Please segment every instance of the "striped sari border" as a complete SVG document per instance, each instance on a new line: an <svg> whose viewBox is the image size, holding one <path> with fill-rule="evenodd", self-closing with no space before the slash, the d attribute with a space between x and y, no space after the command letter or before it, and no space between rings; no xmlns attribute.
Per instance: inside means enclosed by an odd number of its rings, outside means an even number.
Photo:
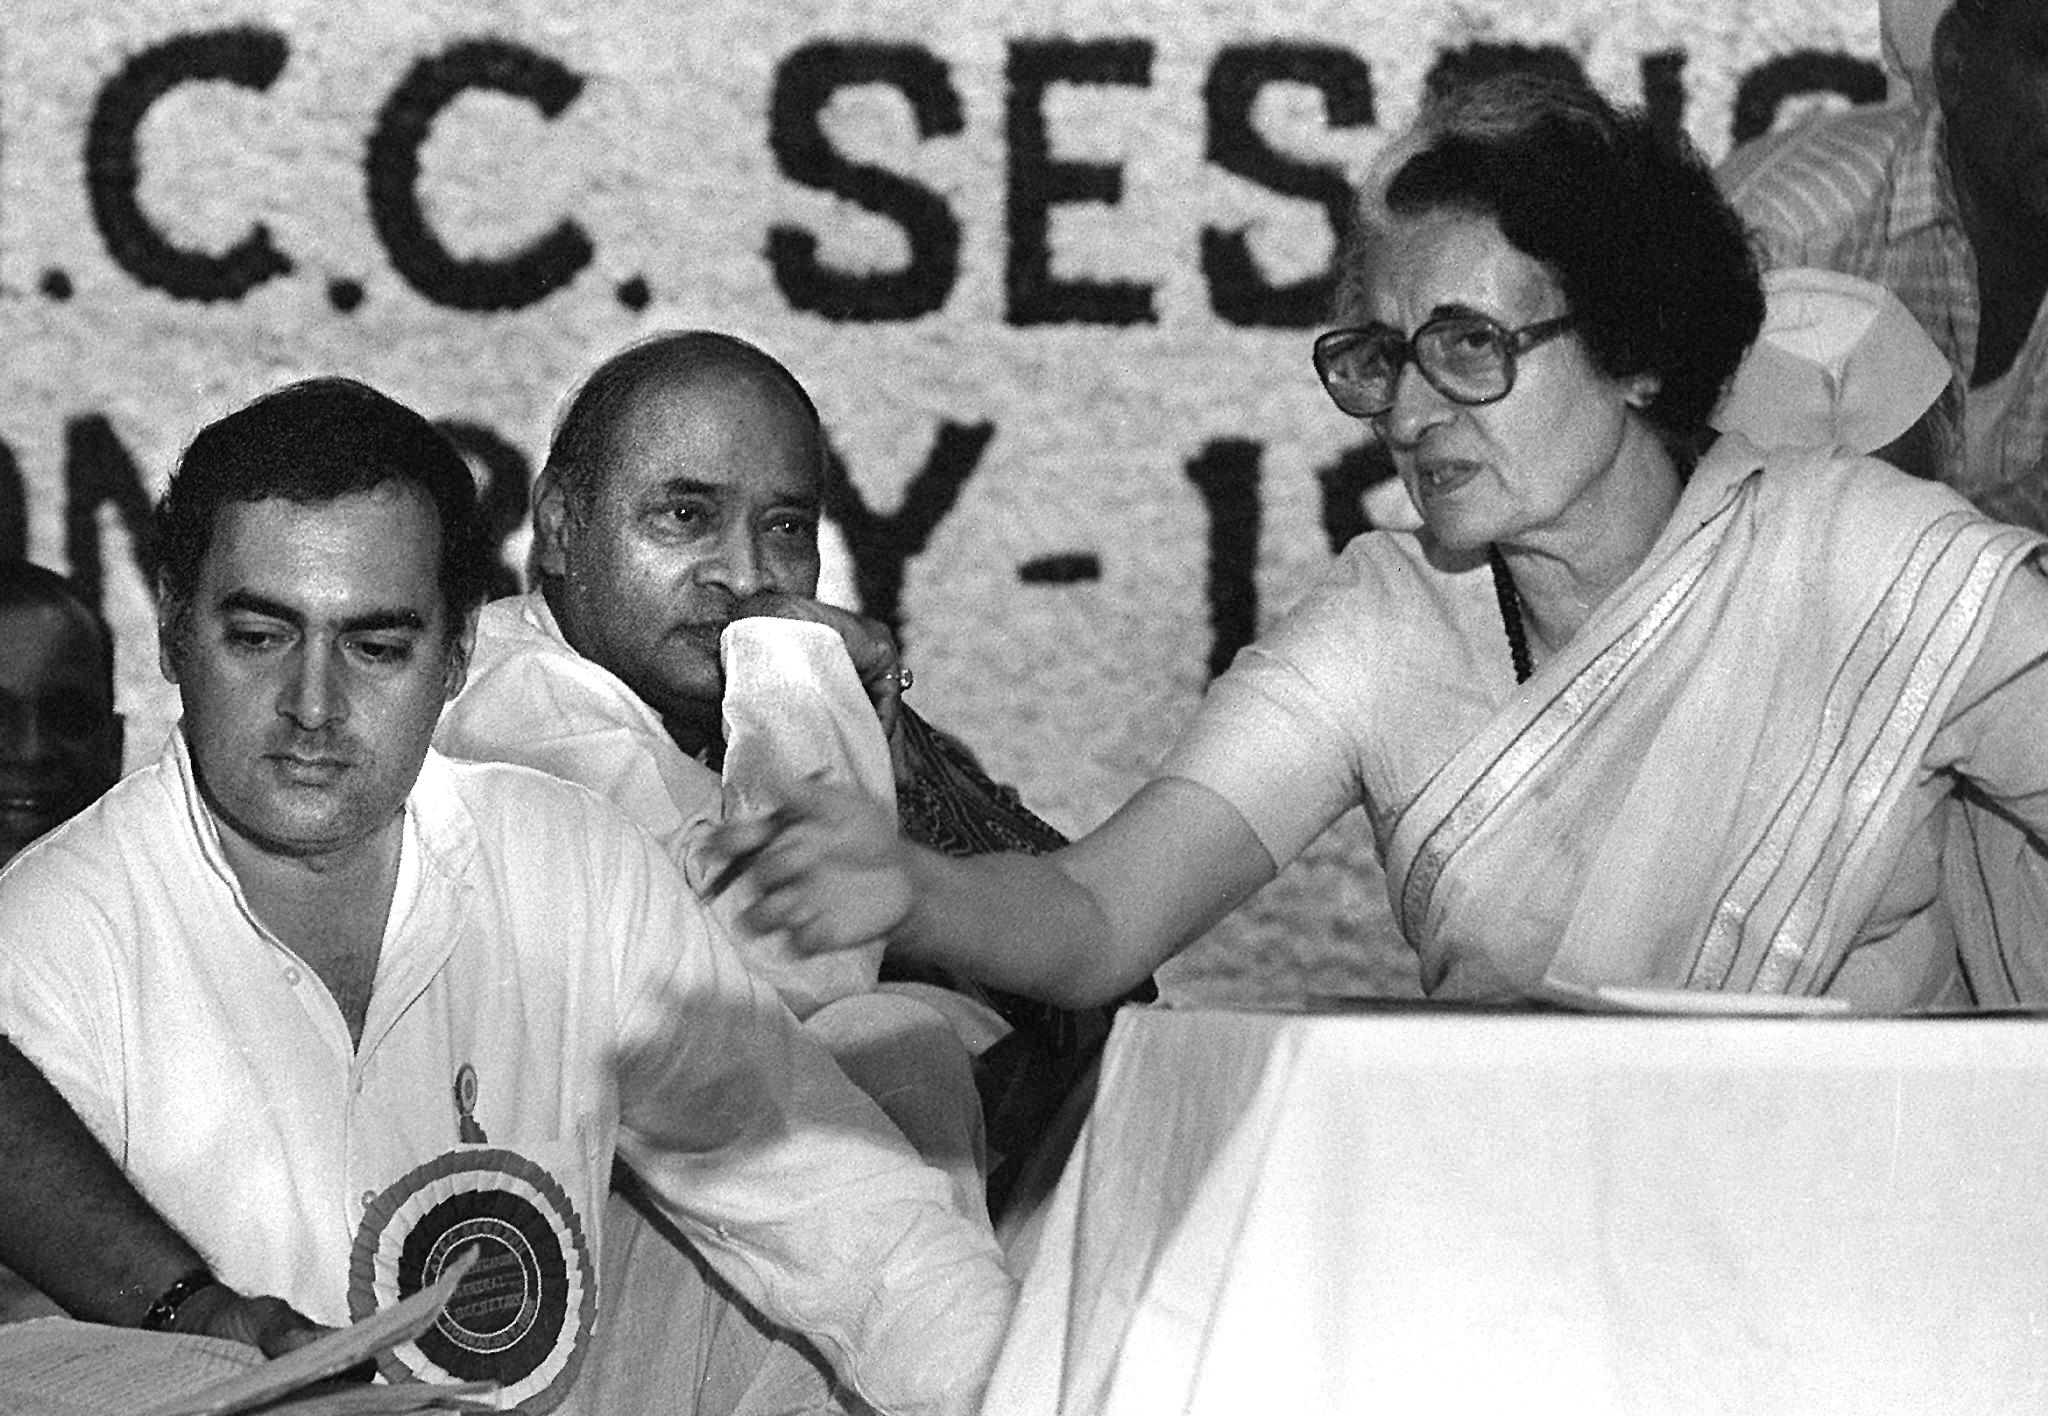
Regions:
<svg viewBox="0 0 2048 1416"><path fill-rule="evenodd" d="M1470 783L1421 844L1403 883L1401 917L1407 939L1426 938L1423 928L1440 878L1452 858L1612 687L1625 671L1656 640L1685 605L1707 569L1718 536L1695 536L1690 560L1648 608L1574 676L1512 739L1490 766Z"/></svg>
<svg viewBox="0 0 2048 1416"><path fill-rule="evenodd" d="M1848 936L1826 945L1826 924L1839 906L1849 872L1844 868L1882 828L1879 806L1908 765L1905 759L1939 691L2024 538L2019 532L1985 541L1967 534L1982 521L1963 511L1935 522L1921 536L1835 675L1824 703L1816 750L1711 916L1686 986L1696 988L1788 992L1822 983L1830 961L1848 948ZM1781 900L1767 929L1752 928L1756 912L1773 896ZM1829 803L1823 788L1847 773L1839 802Z"/></svg>

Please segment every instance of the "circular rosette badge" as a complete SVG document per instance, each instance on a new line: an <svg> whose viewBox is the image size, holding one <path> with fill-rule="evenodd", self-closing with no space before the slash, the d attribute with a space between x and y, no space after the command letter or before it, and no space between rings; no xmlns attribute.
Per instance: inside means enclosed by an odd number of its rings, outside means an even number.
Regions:
<svg viewBox="0 0 2048 1416"><path fill-rule="evenodd" d="M536 1416L554 1409L566 1396L580 1367L595 1313L596 1284L584 1227L570 1197L544 1168L516 1152L489 1146L456 1150L421 1165L390 1186L368 1206L355 1242L351 1265L350 1308L356 1321L433 1284L463 1251L478 1254L432 1329L377 1359L389 1380L490 1381L500 1385L502 1400Z"/></svg>

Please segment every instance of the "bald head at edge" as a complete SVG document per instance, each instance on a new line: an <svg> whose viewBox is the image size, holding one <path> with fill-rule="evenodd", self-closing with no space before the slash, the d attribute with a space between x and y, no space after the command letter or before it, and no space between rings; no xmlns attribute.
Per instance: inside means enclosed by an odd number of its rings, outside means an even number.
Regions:
<svg viewBox="0 0 2048 1416"><path fill-rule="evenodd" d="M772 355L744 339L718 331L695 329L664 333L636 343L602 363L570 398L551 440L546 467L569 498L585 506L601 490L603 470L613 450L613 437L643 393L656 389L716 397L725 392L745 393L803 425L815 445L819 485L822 491L830 471L821 421L814 402L795 376Z"/></svg>

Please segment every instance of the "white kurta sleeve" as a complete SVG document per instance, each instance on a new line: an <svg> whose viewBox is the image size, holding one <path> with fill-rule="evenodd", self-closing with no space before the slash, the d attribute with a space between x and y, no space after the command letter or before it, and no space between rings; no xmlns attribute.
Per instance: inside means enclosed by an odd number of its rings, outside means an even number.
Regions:
<svg viewBox="0 0 2048 1416"><path fill-rule="evenodd" d="M1014 1291L989 1228L954 1208L945 1176L926 1164L803 1031L769 988L752 978L707 911L659 870L648 872L642 901L629 915L620 1072L621 1154L667 1214L697 1240L714 1268L770 1317L809 1336L860 1396L884 1412L969 1414L976 1409L1013 1303ZM623 871L608 888L628 889L633 875ZM675 946L663 952L647 942L666 939Z"/></svg>

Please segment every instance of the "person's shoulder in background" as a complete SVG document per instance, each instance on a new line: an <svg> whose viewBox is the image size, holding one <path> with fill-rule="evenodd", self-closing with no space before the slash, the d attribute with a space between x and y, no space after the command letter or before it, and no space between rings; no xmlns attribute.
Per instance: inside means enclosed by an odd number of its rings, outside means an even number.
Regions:
<svg viewBox="0 0 2048 1416"><path fill-rule="evenodd" d="M1830 265L1826 252L1867 228L1875 211L1887 205L1894 178L1895 156L1921 137L1934 118L1929 108L1919 103L1861 105L1822 114L1751 140L1731 153L1715 171L1724 194L1761 241L1766 264Z"/></svg>
<svg viewBox="0 0 2048 1416"><path fill-rule="evenodd" d="M1945 357L1896 296L1876 283L1837 271L1788 266L1765 273L1766 322L1709 421L1716 431L1738 433L1760 447L1831 447L1881 458L1918 477L1938 474L1945 430L1932 424L1953 375Z"/></svg>

